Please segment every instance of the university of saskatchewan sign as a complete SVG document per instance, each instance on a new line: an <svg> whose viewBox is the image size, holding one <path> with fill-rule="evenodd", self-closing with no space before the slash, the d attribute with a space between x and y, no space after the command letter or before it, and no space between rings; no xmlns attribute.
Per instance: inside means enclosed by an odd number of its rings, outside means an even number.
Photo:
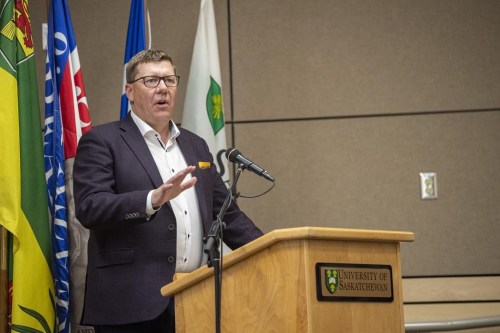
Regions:
<svg viewBox="0 0 500 333"><path fill-rule="evenodd" d="M338 263L316 263L316 283L317 297L318 301L349 301L372 302L393 302L392 266L388 265L354 264Z"/></svg>

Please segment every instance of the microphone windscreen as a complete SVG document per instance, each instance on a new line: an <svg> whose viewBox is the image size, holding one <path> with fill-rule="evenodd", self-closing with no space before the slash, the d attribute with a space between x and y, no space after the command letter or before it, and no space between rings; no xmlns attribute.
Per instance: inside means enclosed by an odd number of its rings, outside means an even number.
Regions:
<svg viewBox="0 0 500 333"><path fill-rule="evenodd" d="M225 154L227 159L232 162L236 162L236 158L239 154L240 156L240 151L238 149L234 148L229 148L226 150L226 154Z"/></svg>

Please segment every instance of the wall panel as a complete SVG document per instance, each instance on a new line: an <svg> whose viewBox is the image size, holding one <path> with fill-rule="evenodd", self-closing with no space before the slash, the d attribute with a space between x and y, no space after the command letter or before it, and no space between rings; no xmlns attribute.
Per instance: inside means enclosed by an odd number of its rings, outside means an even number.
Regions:
<svg viewBox="0 0 500 333"><path fill-rule="evenodd" d="M293 122L237 125L236 129L239 149L248 157L266 169L277 179L275 188L265 196L255 199L240 199L239 203L264 230L306 225L336 227L400 230L409 230L416 233L416 242L403 245L404 275L499 274L500 248L498 237L500 230L500 136L499 132L500 112L485 112L426 116L410 116ZM238 184L240 193L249 196L264 192L270 184L245 170ZM421 200L419 172L436 172L438 181L438 200Z"/></svg>
<svg viewBox="0 0 500 333"><path fill-rule="evenodd" d="M496 1L406 1L394 0L372 1L367 0L345 1L291 1L234 1L232 7L233 35L235 120L242 120L317 117L335 115L358 115L388 113L394 114L421 111L488 108L500 105L500 96L494 92L500 91L500 68L497 54L500 54L500 26L498 22L500 7Z"/></svg>

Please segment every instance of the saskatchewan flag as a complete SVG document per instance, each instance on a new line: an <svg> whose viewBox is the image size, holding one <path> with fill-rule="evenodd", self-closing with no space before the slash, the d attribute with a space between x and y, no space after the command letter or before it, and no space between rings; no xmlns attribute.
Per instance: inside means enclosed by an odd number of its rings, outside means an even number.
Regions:
<svg viewBox="0 0 500 333"><path fill-rule="evenodd" d="M225 124L222 97L221 79L214 9L212 0L201 0L199 18L186 94L182 121L181 126L204 138L210 149L219 172L225 181L229 179L228 162L224 155L227 148L225 132Z"/></svg>
<svg viewBox="0 0 500 333"><path fill-rule="evenodd" d="M12 297L12 307L11 328L13 332L54 332L55 320L54 290L51 269L51 249L47 194L45 181L41 123L35 71L34 51L27 0L0 0L0 130L2 141L0 145L0 225L8 230L12 236L11 260L9 275Z"/></svg>

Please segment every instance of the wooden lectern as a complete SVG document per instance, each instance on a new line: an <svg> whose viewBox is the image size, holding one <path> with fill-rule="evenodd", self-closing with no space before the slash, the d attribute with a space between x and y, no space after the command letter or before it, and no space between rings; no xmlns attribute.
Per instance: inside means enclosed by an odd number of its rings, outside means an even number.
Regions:
<svg viewBox="0 0 500 333"><path fill-rule="evenodd" d="M376 333L404 332L400 254L400 241L414 241L414 234L410 232L304 227L275 230L248 244L224 256L223 263L221 319L221 331L230 333L243 332L298 332L365 332ZM176 274L174 281L161 289L162 296L175 296L176 326L177 332L215 332L215 314L213 269L205 266L187 274Z"/></svg>

